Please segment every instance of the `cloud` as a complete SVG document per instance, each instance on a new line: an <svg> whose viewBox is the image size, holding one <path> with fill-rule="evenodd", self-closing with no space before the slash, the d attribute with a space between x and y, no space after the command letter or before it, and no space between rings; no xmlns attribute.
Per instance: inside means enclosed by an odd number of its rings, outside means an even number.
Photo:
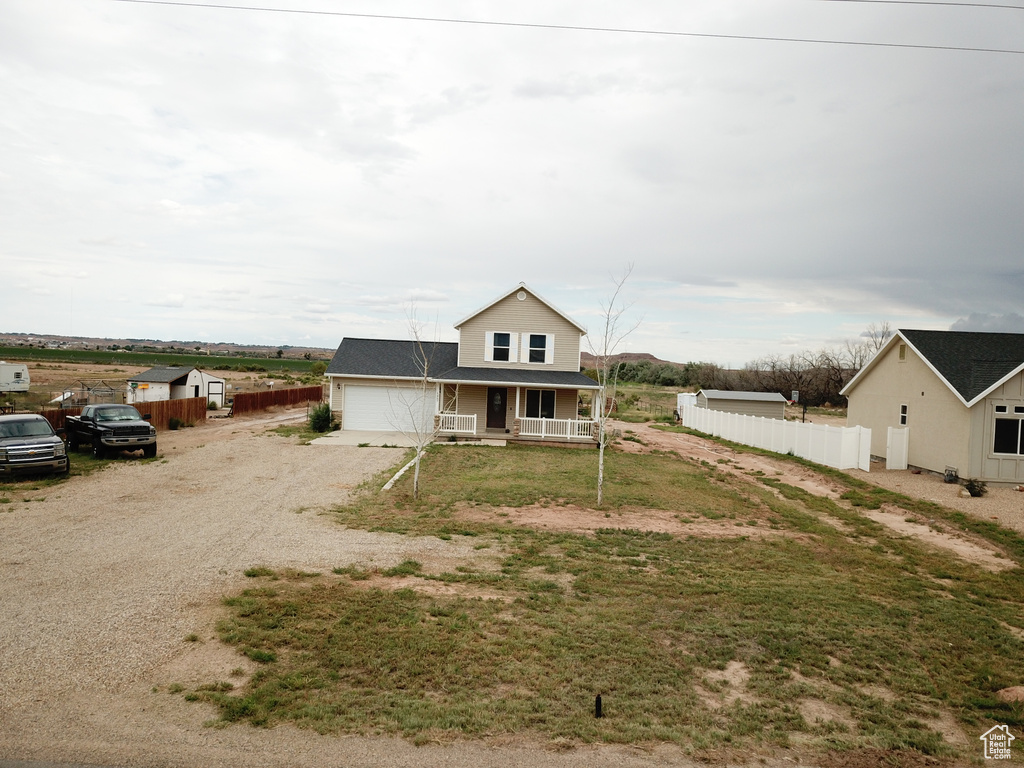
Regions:
<svg viewBox="0 0 1024 768"><path fill-rule="evenodd" d="M1014 313L1009 313L1001 315L995 315L980 313L972 313L968 317L959 319L950 326L951 331L966 331L1004 333L1024 333L1024 316Z"/></svg>
<svg viewBox="0 0 1024 768"><path fill-rule="evenodd" d="M162 297L143 302L148 306L170 308L181 308L185 306L185 297L181 294L171 293L173 294L166 294Z"/></svg>

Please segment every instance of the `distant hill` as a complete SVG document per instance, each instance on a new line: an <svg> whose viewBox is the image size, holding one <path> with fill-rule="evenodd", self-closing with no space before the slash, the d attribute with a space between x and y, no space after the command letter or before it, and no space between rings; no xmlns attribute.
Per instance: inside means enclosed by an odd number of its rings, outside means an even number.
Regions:
<svg viewBox="0 0 1024 768"><path fill-rule="evenodd" d="M662 360L649 353L636 353L628 352L611 356L611 360L613 364L622 363L633 363L641 361L649 361L654 364L659 365L665 365L665 364L683 367L683 364ZM587 352L581 352L581 367L588 369L592 369L596 366L595 356Z"/></svg>
<svg viewBox="0 0 1024 768"><path fill-rule="evenodd" d="M60 349L101 349L118 348L136 351L195 353L205 355L219 355L276 358L278 349L282 351L281 357L330 360L335 350L313 347L244 345L227 342L187 341L166 341L149 339L80 337L43 334L0 332L0 347L36 347Z"/></svg>

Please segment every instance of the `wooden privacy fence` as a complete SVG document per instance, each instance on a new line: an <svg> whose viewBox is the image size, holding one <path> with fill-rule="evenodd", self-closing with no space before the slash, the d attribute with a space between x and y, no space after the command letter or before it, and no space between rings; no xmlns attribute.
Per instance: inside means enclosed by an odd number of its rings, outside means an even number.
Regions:
<svg viewBox="0 0 1024 768"><path fill-rule="evenodd" d="M151 415L149 422L159 430L169 429L169 418L176 417L186 424L195 425L205 421L207 414L207 398L195 398L135 403L134 407L143 415ZM41 414L48 420L55 429L64 428L66 424L66 417L80 415L82 407L43 410Z"/></svg>
<svg viewBox="0 0 1024 768"><path fill-rule="evenodd" d="M55 430L66 427L66 416L79 416L83 408L79 407L71 407L60 409L48 409L41 411L41 415L49 421L51 425Z"/></svg>
<svg viewBox="0 0 1024 768"><path fill-rule="evenodd" d="M690 406L683 406L681 415L683 426L735 442L779 453L791 453L796 456L839 469L858 468L869 472L870 458L871 430L860 426L843 428L809 423L794 422L728 413Z"/></svg>
<svg viewBox="0 0 1024 768"><path fill-rule="evenodd" d="M313 386L289 388L247 393L238 393L233 396L232 414L240 414L263 410L273 406L296 405L311 402L321 403L323 399L323 386Z"/></svg>
<svg viewBox="0 0 1024 768"><path fill-rule="evenodd" d="M206 397L193 398L135 403L132 405L144 415L151 414L150 422L159 430L168 429L170 418L175 417L185 424L190 425L197 425L205 422L207 415L208 401Z"/></svg>

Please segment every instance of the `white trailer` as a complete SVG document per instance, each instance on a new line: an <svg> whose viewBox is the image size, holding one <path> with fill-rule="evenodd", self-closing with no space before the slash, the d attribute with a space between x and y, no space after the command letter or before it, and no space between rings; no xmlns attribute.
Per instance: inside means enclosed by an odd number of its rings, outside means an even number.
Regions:
<svg viewBox="0 0 1024 768"><path fill-rule="evenodd" d="M9 363L0 361L0 393L17 392L28 392L30 384L30 379L27 365L18 363Z"/></svg>

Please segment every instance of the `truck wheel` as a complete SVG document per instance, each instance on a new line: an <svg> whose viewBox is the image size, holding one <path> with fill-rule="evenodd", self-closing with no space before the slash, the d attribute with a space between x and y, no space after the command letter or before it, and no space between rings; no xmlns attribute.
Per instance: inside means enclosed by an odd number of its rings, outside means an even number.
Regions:
<svg viewBox="0 0 1024 768"><path fill-rule="evenodd" d="M98 459L102 459L106 458L106 452L104 448L98 439L93 441L92 446L92 454L94 458Z"/></svg>
<svg viewBox="0 0 1024 768"><path fill-rule="evenodd" d="M69 451L77 451L79 447L79 443L77 437L69 432L67 435L67 447Z"/></svg>
<svg viewBox="0 0 1024 768"><path fill-rule="evenodd" d="M158 444L154 443L151 445L144 446L143 450L143 454L145 458L152 458L156 456L157 450L157 445Z"/></svg>

